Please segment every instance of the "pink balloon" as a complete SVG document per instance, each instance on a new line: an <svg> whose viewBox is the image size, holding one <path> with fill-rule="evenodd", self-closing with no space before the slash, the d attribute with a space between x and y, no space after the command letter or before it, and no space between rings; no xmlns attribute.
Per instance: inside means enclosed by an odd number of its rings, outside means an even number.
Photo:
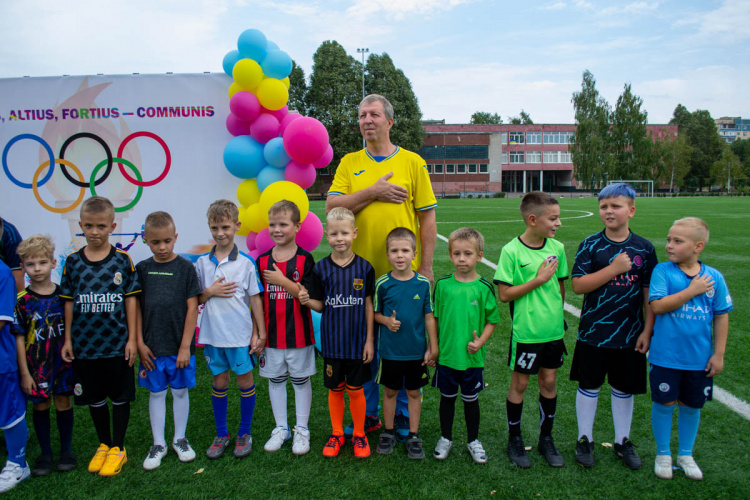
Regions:
<svg viewBox="0 0 750 500"><path fill-rule="evenodd" d="M298 185L303 189L307 189L315 182L316 176L316 170L312 164L300 164L293 160L287 164L287 165L284 171L285 179Z"/></svg>
<svg viewBox="0 0 750 500"><path fill-rule="evenodd" d="M288 155L294 160L302 164L312 163L318 160L325 152L329 142L329 135L324 125L319 121L310 117L302 117L295 120L287 127L283 136L283 141L284 147Z"/></svg>
<svg viewBox="0 0 750 500"><path fill-rule="evenodd" d="M278 110L269 110L262 106L261 107L261 112L271 114L277 118L281 122L289 113L288 106L285 105L284 107Z"/></svg>
<svg viewBox="0 0 750 500"><path fill-rule="evenodd" d="M226 127L230 134L234 136L248 135L250 131L250 123L246 121L242 121L233 114L231 113L227 116L226 123Z"/></svg>
<svg viewBox="0 0 750 500"><path fill-rule="evenodd" d="M323 239L323 226L319 218L312 212L308 212L306 218L302 221L300 229L296 236L296 243L306 251L311 252L317 248Z"/></svg>
<svg viewBox="0 0 750 500"><path fill-rule="evenodd" d="M329 143L326 150L326 151L318 160L313 163L314 168L320 169L328 166L332 160L334 153L332 147Z"/></svg>
<svg viewBox="0 0 750 500"><path fill-rule="evenodd" d="M289 113L282 119L281 124L281 132L282 136L284 134L286 129L290 123L297 119L302 117L302 115L298 113Z"/></svg>
<svg viewBox="0 0 750 500"><path fill-rule="evenodd" d="M238 91L230 98L230 109L233 114L243 121L251 122L257 118L261 111L261 106L256 96L250 92L244 91Z"/></svg>
<svg viewBox="0 0 750 500"><path fill-rule="evenodd" d="M257 233L250 231L252 232L249 232L246 239L246 244L249 252L256 249L256 245L255 241L257 236Z"/></svg>
<svg viewBox="0 0 750 500"><path fill-rule="evenodd" d="M253 259L257 261L258 257L264 252L260 252L260 251L256 249L254 250L250 250L248 253Z"/></svg>
<svg viewBox="0 0 750 500"><path fill-rule="evenodd" d="M256 249L260 254L264 253L269 250L274 246L274 242L270 237L268 228L265 228L257 234L256 241L255 240Z"/></svg>
<svg viewBox="0 0 750 500"><path fill-rule="evenodd" d="M258 142L264 144L279 135L280 124L277 118L270 114L265 113L261 113L249 127L250 135Z"/></svg>

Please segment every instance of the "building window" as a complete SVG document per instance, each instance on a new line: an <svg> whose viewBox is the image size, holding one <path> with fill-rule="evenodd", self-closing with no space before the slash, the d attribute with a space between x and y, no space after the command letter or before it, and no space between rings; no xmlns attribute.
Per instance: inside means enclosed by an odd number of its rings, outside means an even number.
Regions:
<svg viewBox="0 0 750 500"><path fill-rule="evenodd" d="M572 163L571 153L567 151L561 151L560 154L560 163Z"/></svg>
<svg viewBox="0 0 750 500"><path fill-rule="evenodd" d="M540 132L527 132L526 137L526 143L529 144L541 144L542 142L542 133Z"/></svg>
<svg viewBox="0 0 750 500"><path fill-rule="evenodd" d="M426 164L425 167L430 175L432 172L432 165L430 164Z"/></svg>
<svg viewBox="0 0 750 500"><path fill-rule="evenodd" d="M524 152L522 151L514 151L510 152L510 164L514 164L525 163L524 156Z"/></svg>
<svg viewBox="0 0 750 500"><path fill-rule="evenodd" d="M446 168L445 170L446 174L454 174L455 172L455 165L453 164L446 164Z"/></svg>
<svg viewBox="0 0 750 500"><path fill-rule="evenodd" d="M469 164L468 167L468 173L471 174L476 174L477 172L477 164Z"/></svg>
<svg viewBox="0 0 750 500"><path fill-rule="evenodd" d="M501 155L501 164L508 164L508 153L506 152L502 152Z"/></svg>
<svg viewBox="0 0 750 500"><path fill-rule="evenodd" d="M434 173L437 174L442 174L443 172L443 164L435 164L434 167Z"/></svg>
<svg viewBox="0 0 750 500"><path fill-rule="evenodd" d="M574 137L574 132L544 132L544 144L569 144Z"/></svg>
<svg viewBox="0 0 750 500"><path fill-rule="evenodd" d="M444 157L447 159L485 159L489 158L489 147L486 145L450 145L444 147Z"/></svg>
<svg viewBox="0 0 750 500"><path fill-rule="evenodd" d="M464 164L458 164L456 173L461 174L465 174L466 172L466 165Z"/></svg>
<svg viewBox="0 0 750 500"><path fill-rule="evenodd" d="M479 167L479 173L489 173L488 166L488 164L480 164Z"/></svg>
<svg viewBox="0 0 750 500"><path fill-rule="evenodd" d="M544 158L544 162L545 164L549 164L558 163L558 152L556 151L545 151L543 154Z"/></svg>
<svg viewBox="0 0 750 500"><path fill-rule="evenodd" d="M509 136L509 140L510 144L524 144L525 142L525 133L523 132L510 132Z"/></svg>
<svg viewBox="0 0 750 500"><path fill-rule="evenodd" d="M542 159L542 156L541 151L529 151L527 152L526 153L526 163L541 163Z"/></svg>
<svg viewBox="0 0 750 500"><path fill-rule="evenodd" d="M506 145L508 141L508 136L507 132L502 132L501 135L501 144Z"/></svg>

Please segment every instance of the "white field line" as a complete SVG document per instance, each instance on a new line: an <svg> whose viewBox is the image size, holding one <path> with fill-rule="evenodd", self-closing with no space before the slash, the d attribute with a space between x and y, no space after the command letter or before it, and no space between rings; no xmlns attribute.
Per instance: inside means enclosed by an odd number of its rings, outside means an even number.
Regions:
<svg viewBox="0 0 750 500"><path fill-rule="evenodd" d="M517 220L480 221L461 222L460 224L471 225L483 224L510 223L523 223L523 219L519 219ZM570 212L578 212L583 215L561 217L562 220L569 219L585 218L593 216L592 212L581 210L570 210L566 209L563 211ZM456 224L456 222L440 221L436 224ZM441 211L443 210L441 207Z"/></svg>
<svg viewBox="0 0 750 500"><path fill-rule="evenodd" d="M723 404L736 413L750 421L750 404L718 386L714 385L713 390L713 398ZM580 318L581 310L575 306L568 303L564 303L564 310L576 317ZM495 270L497 269L497 265L482 257L482 263ZM447 243L449 238L437 233L437 237ZM592 212L584 212L589 215L570 217L565 218L577 218L593 216ZM496 221L499 222L524 222L522 221ZM477 224L470 222L463 222L460 224Z"/></svg>

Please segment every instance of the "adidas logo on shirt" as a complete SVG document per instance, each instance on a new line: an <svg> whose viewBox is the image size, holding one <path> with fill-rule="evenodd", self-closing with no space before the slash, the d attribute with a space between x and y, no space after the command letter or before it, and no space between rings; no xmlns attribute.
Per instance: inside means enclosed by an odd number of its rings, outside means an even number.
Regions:
<svg viewBox="0 0 750 500"><path fill-rule="evenodd" d="M478 304L476 300L474 300L474 301L470 303L470 305L477 306L478 306Z"/></svg>
<svg viewBox="0 0 750 500"><path fill-rule="evenodd" d="M421 300L420 296L417 294L412 298L415 300Z"/></svg>

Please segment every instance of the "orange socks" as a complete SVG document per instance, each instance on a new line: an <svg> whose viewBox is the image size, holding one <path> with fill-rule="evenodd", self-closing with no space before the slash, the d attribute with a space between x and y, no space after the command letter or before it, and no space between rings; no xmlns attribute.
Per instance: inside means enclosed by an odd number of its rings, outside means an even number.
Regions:
<svg viewBox="0 0 750 500"><path fill-rule="evenodd" d="M329 394L328 401L333 433L335 435L342 436L344 435L343 428L343 420L345 408L344 395L344 382L340 386L335 389L329 389Z"/></svg>
<svg viewBox="0 0 750 500"><path fill-rule="evenodd" d="M364 428L366 411L366 399L362 387L353 387L347 386L346 388L350 401L350 411L352 416L354 427L354 435L359 436L365 436L365 430ZM343 393L342 395L342 402L343 400Z"/></svg>

